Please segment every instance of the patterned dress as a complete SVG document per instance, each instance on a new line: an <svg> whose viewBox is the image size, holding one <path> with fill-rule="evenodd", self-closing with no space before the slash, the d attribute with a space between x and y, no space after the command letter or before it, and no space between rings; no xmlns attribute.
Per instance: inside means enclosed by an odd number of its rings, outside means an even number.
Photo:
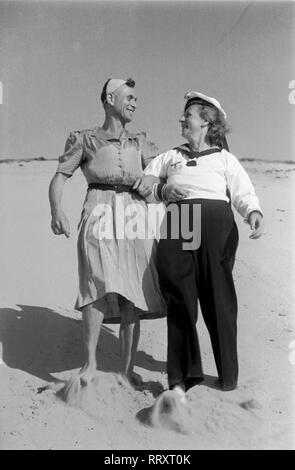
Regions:
<svg viewBox="0 0 295 470"><path fill-rule="evenodd" d="M105 323L120 323L121 313L118 307L123 299L127 299L135 306L140 318L158 318L165 315L165 305L159 288L158 277L154 262L157 241L150 230L145 231L148 219L148 211L146 203L135 191L116 191L116 185L125 185L131 188L137 178L141 176L144 168L158 153L155 145L149 141L145 133L133 134L125 132L122 138L114 139L104 130L98 127L93 129L72 132L66 142L64 154L60 156L57 172L71 176L79 166L89 184L98 183L114 186L106 189L88 188L78 228L78 258L79 280L78 296L75 307L80 310L87 305L105 298L107 302L101 302Z"/></svg>

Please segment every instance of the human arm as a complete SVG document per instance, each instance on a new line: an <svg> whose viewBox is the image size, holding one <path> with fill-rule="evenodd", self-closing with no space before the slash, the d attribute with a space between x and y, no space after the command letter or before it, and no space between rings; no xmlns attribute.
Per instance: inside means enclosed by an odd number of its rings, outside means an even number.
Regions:
<svg viewBox="0 0 295 470"><path fill-rule="evenodd" d="M245 222L249 224L252 231L249 238L255 239L260 237L263 231L263 215L258 198L253 185L246 171L236 157L226 151L225 159L226 165L225 175L228 189L230 193L231 202L235 208L244 219Z"/></svg>
<svg viewBox="0 0 295 470"><path fill-rule="evenodd" d="M52 215L51 223L51 227L54 234L59 235L64 234L68 239L70 235L70 227L69 222L66 216L61 207L61 203L64 185L69 176L62 173L56 173L52 179L50 183L49 190L49 198L51 210L51 217Z"/></svg>
<svg viewBox="0 0 295 470"><path fill-rule="evenodd" d="M145 168L143 177L135 183L136 190L146 198L147 202L152 202L167 201L171 202L180 200L188 194L182 187L181 185L173 184L167 184L168 176L168 169L175 151L173 150L159 155L150 161L147 167Z"/></svg>
<svg viewBox="0 0 295 470"><path fill-rule="evenodd" d="M141 151L141 155L142 169L145 170L152 161L156 158L159 153L158 147L151 141L146 132L140 132L138 135L138 139L140 146ZM160 182L160 179L152 174L144 175L138 178L134 184L132 189L136 191L149 202L154 202L152 195L153 186L156 182Z"/></svg>
<svg viewBox="0 0 295 470"><path fill-rule="evenodd" d="M160 178L157 177L153 175L143 175L142 177L138 178L133 186L133 190L136 190L142 197L147 198L152 194L154 184L160 183Z"/></svg>
<svg viewBox="0 0 295 470"><path fill-rule="evenodd" d="M147 202L156 202L153 193L154 185L160 182L165 179L165 174L164 155L166 154L161 154L155 157L148 154L146 148L145 159L143 165L144 170L143 175L137 180L133 186L133 189L137 191L141 196L145 198ZM149 161L146 167L144 165Z"/></svg>
<svg viewBox="0 0 295 470"><path fill-rule="evenodd" d="M51 217L52 215L51 225L52 231L57 235L63 234L68 238L70 235L70 226L67 218L61 207L61 203L64 185L68 178L70 178L79 166L81 162L83 151L82 139L80 133L81 132L71 132L66 142L64 152L59 158L59 162L56 174L55 174L50 183L49 190L49 199L51 210Z"/></svg>
<svg viewBox="0 0 295 470"><path fill-rule="evenodd" d="M145 132L140 132L138 135L138 140L140 145L142 166L143 170L160 154L159 149L155 143L150 139L149 135Z"/></svg>
<svg viewBox="0 0 295 470"><path fill-rule="evenodd" d="M147 202L161 202L159 201L174 202L179 201L188 195L188 191L185 190L181 185L175 184L167 184L162 181L158 178L152 175L148 175L142 177L137 180L133 187L141 196L145 198Z"/></svg>

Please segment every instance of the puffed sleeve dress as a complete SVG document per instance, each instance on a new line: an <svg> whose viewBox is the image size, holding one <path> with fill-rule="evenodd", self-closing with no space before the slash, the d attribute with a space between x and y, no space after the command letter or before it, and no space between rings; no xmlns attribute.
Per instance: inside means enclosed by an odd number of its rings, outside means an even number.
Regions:
<svg viewBox="0 0 295 470"><path fill-rule="evenodd" d="M117 294L119 299L125 298L134 305L140 318L158 318L165 315L165 304L159 288L157 272L155 266L155 253L157 246L157 241L150 231L145 229L148 219L148 209L145 201L135 192L125 190L121 192L115 190L116 185L124 185L131 188L137 178L141 176L144 168L158 154L157 149L144 132L137 134L126 133L122 139L114 139L102 129L98 127L90 130L72 132L66 142L64 154L60 156L57 172L70 176L80 167L90 187L87 192L78 229L78 258L79 280L78 295L75 308L80 310L85 306L103 298L107 294ZM104 312L104 323L120 323L121 313L109 307ZM92 183L108 184L107 189L90 188Z"/></svg>

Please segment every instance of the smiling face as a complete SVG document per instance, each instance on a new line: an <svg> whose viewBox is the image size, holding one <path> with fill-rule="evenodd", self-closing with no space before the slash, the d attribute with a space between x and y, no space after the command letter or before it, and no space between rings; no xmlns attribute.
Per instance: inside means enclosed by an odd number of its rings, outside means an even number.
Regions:
<svg viewBox="0 0 295 470"><path fill-rule="evenodd" d="M181 123L182 131L182 136L190 142L199 142L202 135L206 134L207 130L207 121L200 117L198 105L191 105L184 111L179 121Z"/></svg>
<svg viewBox="0 0 295 470"><path fill-rule="evenodd" d="M134 113L137 106L137 97L134 89L124 84L112 93L113 97L113 109L116 115L125 123L131 122Z"/></svg>

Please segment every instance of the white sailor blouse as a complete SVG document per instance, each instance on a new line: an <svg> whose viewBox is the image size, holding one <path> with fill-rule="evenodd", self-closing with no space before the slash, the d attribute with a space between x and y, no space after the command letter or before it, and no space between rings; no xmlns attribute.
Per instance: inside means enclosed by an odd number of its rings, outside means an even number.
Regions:
<svg viewBox="0 0 295 470"><path fill-rule="evenodd" d="M212 148L201 152L192 152L187 143L159 155L151 161L144 171L144 175L153 175L159 178L164 179L167 184L180 184L189 194L184 199L210 199L230 201L241 216L247 220L251 212L256 211L262 213L259 201L252 183L247 173L237 158L225 149Z"/></svg>

